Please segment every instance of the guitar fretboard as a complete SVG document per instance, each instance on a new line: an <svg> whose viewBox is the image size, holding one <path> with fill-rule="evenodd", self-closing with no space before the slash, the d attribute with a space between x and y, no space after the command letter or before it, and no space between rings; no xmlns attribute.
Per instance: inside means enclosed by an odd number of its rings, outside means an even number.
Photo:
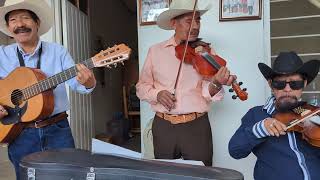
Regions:
<svg viewBox="0 0 320 180"><path fill-rule="evenodd" d="M76 76L77 74L77 70L76 66L74 66L61 72L48 78L43 80L24 89L22 89L23 96L23 100L26 100L47 90L51 89L64 82ZM94 65L91 58L79 63L84 65L88 68L91 69L95 66Z"/></svg>

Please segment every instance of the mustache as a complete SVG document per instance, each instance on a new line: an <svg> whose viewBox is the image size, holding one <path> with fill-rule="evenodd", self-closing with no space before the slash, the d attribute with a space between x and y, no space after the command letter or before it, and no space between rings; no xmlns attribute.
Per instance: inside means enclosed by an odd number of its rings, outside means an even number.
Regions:
<svg viewBox="0 0 320 180"><path fill-rule="evenodd" d="M16 29L12 32L14 32L16 34L28 32L31 32L31 29L26 27L20 27Z"/></svg>
<svg viewBox="0 0 320 180"><path fill-rule="evenodd" d="M298 98L296 96L292 96L286 95L287 96L282 96L278 98L278 101L280 101L286 98L295 99L293 100L298 101Z"/></svg>

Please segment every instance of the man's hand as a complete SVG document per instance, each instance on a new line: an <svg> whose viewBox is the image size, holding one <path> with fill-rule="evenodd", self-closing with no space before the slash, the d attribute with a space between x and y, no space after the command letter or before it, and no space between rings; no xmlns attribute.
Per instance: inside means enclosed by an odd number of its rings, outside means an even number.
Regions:
<svg viewBox="0 0 320 180"><path fill-rule="evenodd" d="M87 68L87 67L82 64L77 64L76 66L78 71L77 74L76 79L79 83L83 85L88 89L93 88L96 84L96 80L94 75L92 71Z"/></svg>
<svg viewBox="0 0 320 180"><path fill-rule="evenodd" d="M175 96L170 93L170 92L166 90L164 90L160 91L157 95L157 101L160 103L169 111L175 107L175 103L176 99Z"/></svg>
<svg viewBox="0 0 320 180"><path fill-rule="evenodd" d="M6 116L8 115L8 113L3 106L0 105L0 119L1 119Z"/></svg>
<svg viewBox="0 0 320 180"><path fill-rule="evenodd" d="M264 125L267 130L271 136L275 136L279 137L281 135L285 135L286 133L285 131L286 125L285 125L281 122L273 118L268 118L264 121Z"/></svg>
<svg viewBox="0 0 320 180"><path fill-rule="evenodd" d="M230 75L230 71L225 67L221 67L217 73L211 78L211 82L217 85L218 86L225 85L229 86L235 81L237 77L234 75Z"/></svg>

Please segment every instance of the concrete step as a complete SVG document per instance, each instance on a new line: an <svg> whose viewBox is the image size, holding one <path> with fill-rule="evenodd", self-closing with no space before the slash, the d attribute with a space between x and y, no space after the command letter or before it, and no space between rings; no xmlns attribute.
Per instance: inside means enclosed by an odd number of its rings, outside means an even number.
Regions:
<svg viewBox="0 0 320 180"><path fill-rule="evenodd" d="M7 151L7 146L5 145L0 144L0 179L7 180L15 180L15 176L14 169L11 163L8 158Z"/></svg>

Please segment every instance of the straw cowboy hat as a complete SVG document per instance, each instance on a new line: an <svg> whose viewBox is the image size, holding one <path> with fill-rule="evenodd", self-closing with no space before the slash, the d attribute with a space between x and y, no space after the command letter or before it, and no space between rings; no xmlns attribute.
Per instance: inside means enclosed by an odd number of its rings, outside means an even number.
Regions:
<svg viewBox="0 0 320 180"><path fill-rule="evenodd" d="M157 25L161 28L167 30L171 30L173 29L170 24L170 20L173 18L186 13L193 12L193 11L195 0L172 0L172 1L168 10L165 11L160 14L157 19ZM205 9L201 10L196 7L196 11L200 13L200 16L204 14L204 13L208 11L208 9Z"/></svg>
<svg viewBox="0 0 320 180"><path fill-rule="evenodd" d="M316 77L319 71L320 64L320 60L311 60L305 63L303 63L303 62L299 56L294 52L281 52L275 60L273 65L272 68L263 63L259 63L258 66L260 70L260 71L267 80L272 79L276 76L282 75L299 74L303 75L306 79L308 84Z"/></svg>
<svg viewBox="0 0 320 180"><path fill-rule="evenodd" d="M5 19L5 15L9 12L16 10L22 9L29 10L33 12L37 15L41 22L40 27L37 34L41 35L47 32L51 27L53 23L53 11L45 1L46 0L6 0L4 6L0 8L0 17L2 20L0 24L0 31L11 37L11 33L8 31Z"/></svg>

